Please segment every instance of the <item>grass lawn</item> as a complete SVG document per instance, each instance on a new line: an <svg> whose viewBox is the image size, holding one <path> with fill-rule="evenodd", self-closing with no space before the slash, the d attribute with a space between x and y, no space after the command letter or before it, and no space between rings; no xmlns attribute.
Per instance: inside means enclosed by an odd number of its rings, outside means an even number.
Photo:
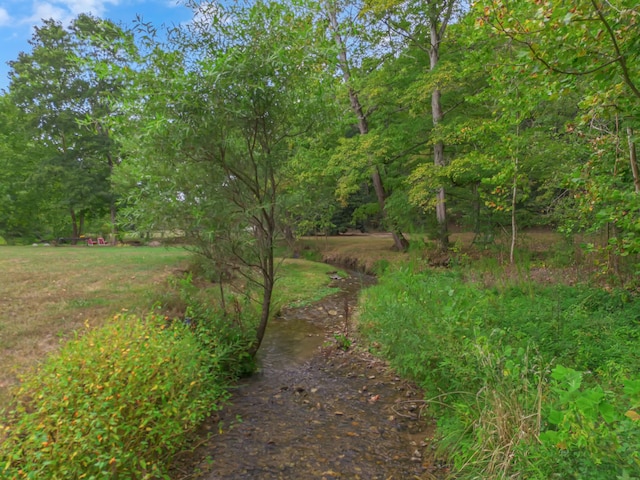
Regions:
<svg viewBox="0 0 640 480"><path fill-rule="evenodd" d="M318 251L326 262L372 271L382 263L396 265L411 261L432 257L437 258L438 254L435 242L420 234L406 234L412 245L408 253L395 251L392 236L387 233L374 233L372 234L356 234L325 237L304 237L298 241L298 250ZM504 264L508 261L510 234L506 231L497 231L490 245L473 245L474 234L470 232L455 232L450 233L450 243L452 250L446 256L464 253L474 259L492 257ZM531 229L518 234L517 250L526 252L530 255L545 254L552 250L562 243L562 235L546 229ZM357 259L357 265L351 264Z"/></svg>
<svg viewBox="0 0 640 480"><path fill-rule="evenodd" d="M91 327L98 327L122 309L142 313L158 300L167 298L168 287L167 278L174 273L182 274L191 254L180 248L142 247L54 247L0 247L0 270L3 274L0 283L0 407L6 404L9 397L9 387L16 384L19 375L55 349L88 321ZM324 264L297 259L285 259L280 266L279 277L274 294L274 312L284 306L297 306L307 304L335 291L327 286L329 282L328 272L335 269ZM210 284L202 288L202 294L212 299L217 297L217 287Z"/></svg>
<svg viewBox="0 0 640 480"><path fill-rule="evenodd" d="M0 247L0 343L0 408L8 400L8 387L16 383L18 374L23 372L49 352L57 348L61 341L68 337L87 320L94 327L124 308L134 312L147 309L165 287L167 276L185 264L189 254L180 248L124 247Z"/></svg>

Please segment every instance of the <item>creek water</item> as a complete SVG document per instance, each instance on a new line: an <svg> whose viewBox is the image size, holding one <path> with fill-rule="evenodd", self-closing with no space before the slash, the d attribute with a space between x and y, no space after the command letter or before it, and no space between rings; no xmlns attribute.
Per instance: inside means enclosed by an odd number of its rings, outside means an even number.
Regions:
<svg viewBox="0 0 640 480"><path fill-rule="evenodd" d="M175 478L201 478L209 480L238 479L353 479L374 480L442 478L443 472L433 461L427 441L431 429L425 418L419 389L398 377L385 363L358 347L356 339L347 351L342 350L335 337L341 334L353 339L350 322L355 312L358 292L375 281L372 277L353 274L350 278L333 281L341 292L310 306L287 311L270 323L259 354L260 369L257 373L239 383L228 405L204 426L212 436L199 449L189 468L181 467Z"/></svg>

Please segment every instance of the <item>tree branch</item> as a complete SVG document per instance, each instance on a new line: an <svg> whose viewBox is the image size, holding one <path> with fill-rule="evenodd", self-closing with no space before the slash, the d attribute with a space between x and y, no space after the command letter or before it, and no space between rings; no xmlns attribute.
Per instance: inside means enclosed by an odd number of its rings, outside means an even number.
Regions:
<svg viewBox="0 0 640 480"><path fill-rule="evenodd" d="M640 91L631 79L627 65L625 56L621 53L615 34L595 0L590 0L602 24L604 24L612 43L617 56L616 61L621 65L624 80L636 97L640 98Z"/></svg>

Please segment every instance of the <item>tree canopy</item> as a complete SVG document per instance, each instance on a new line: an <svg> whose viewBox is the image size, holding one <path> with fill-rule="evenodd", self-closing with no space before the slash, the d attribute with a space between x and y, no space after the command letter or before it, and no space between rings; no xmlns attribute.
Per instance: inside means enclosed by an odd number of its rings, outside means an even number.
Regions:
<svg viewBox="0 0 640 480"><path fill-rule="evenodd" d="M85 232L180 232L223 274L227 268L239 269L268 291L276 279L273 249L278 240L313 233L334 233L354 229L391 232L397 249L407 249L409 233L422 233L435 240L446 256L450 228L470 229L480 239L502 230L512 239L511 258L522 228L540 225L570 235L600 233L606 241L586 246L635 264L640 248L640 223L637 218L640 187L636 151L640 99L637 25L640 8L629 0L578 0L566 3L488 0L472 3L453 1L404 2L384 1L322 2L290 0L221 5L191 0L195 21L168 31L161 41L153 24L127 31L110 21L82 15L66 26L49 19L35 30L30 49L12 62L11 83L0 104L0 193L5 203L0 216L0 234L12 243L80 236Z"/></svg>

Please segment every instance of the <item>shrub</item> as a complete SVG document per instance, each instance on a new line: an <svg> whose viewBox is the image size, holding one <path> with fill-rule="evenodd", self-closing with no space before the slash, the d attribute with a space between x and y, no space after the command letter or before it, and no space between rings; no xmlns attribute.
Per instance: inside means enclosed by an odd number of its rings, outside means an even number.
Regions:
<svg viewBox="0 0 640 480"><path fill-rule="evenodd" d="M255 359L248 353L255 338L255 332L258 316L256 305L248 296L241 296L226 294L224 302L212 303L209 298L203 298L202 293L193 283L191 274L182 278L176 279L174 287L178 292L180 302L184 305L183 322L189 326L200 348L209 358L210 367L215 375L233 380L251 373L255 370Z"/></svg>
<svg viewBox="0 0 640 480"><path fill-rule="evenodd" d="M377 285L366 290L361 297L360 330L402 374L410 376L422 386L438 422L442 443L460 478L640 478L640 463L634 449L639 440L638 385L640 331L638 327L640 303L634 301L623 291L607 292L593 288L523 284L494 289L483 289L478 284L467 283L455 272L418 272L404 268L386 273ZM566 365L575 375L563 375L559 366L550 374L553 364ZM578 375L583 383L572 382Z"/></svg>
<svg viewBox="0 0 640 480"><path fill-rule="evenodd" d="M545 417L547 428L541 435L542 445L538 454L550 459L560 458L556 469L555 478L589 478L595 480L617 478L640 478L640 453L637 448L640 443L640 378L630 379L618 379L607 386L606 378L599 384L587 380L590 375L559 365L553 369L549 397L545 405Z"/></svg>
<svg viewBox="0 0 640 480"><path fill-rule="evenodd" d="M143 319L128 315L117 315L110 324L102 328L88 331L79 339L71 341L57 354L49 358L39 371L25 379L18 392L15 410L9 414L0 451L0 477L5 478L49 478L53 479L84 478L155 478L164 477L169 457L185 442L186 434L202 421L225 397L225 389L211 364L216 351L204 352L191 330L182 324L168 326L165 319L150 315Z"/></svg>

